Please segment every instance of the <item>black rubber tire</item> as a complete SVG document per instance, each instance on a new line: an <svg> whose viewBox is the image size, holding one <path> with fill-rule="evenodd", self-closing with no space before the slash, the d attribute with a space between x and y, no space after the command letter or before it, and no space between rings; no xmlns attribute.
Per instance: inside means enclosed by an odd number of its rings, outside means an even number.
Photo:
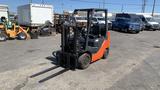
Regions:
<svg viewBox="0 0 160 90"><path fill-rule="evenodd" d="M32 32L30 33L31 39L38 39L38 37L39 33L37 32Z"/></svg>
<svg viewBox="0 0 160 90"><path fill-rule="evenodd" d="M109 54L109 49L108 47L105 51L103 56L102 59L107 59Z"/></svg>
<svg viewBox="0 0 160 90"><path fill-rule="evenodd" d="M0 33L0 41L6 41L7 39L6 35L2 33Z"/></svg>
<svg viewBox="0 0 160 90"><path fill-rule="evenodd" d="M141 31L131 31L132 34L137 34Z"/></svg>
<svg viewBox="0 0 160 90"><path fill-rule="evenodd" d="M80 69L84 69L88 68L91 62L91 58L90 54L86 53L82 54L78 59L78 68Z"/></svg>
<svg viewBox="0 0 160 90"><path fill-rule="evenodd" d="M140 31L136 31L136 34L140 33Z"/></svg>
<svg viewBox="0 0 160 90"><path fill-rule="evenodd" d="M22 32L18 34L17 37L18 40L26 40L27 36L24 32Z"/></svg>

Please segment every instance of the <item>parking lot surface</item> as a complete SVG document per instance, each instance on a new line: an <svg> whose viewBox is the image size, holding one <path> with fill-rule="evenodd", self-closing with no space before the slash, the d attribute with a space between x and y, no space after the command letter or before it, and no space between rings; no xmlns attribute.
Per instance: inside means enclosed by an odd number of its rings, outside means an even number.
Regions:
<svg viewBox="0 0 160 90"><path fill-rule="evenodd" d="M14 40L15 41L10 40L6 42L0 42L0 88L3 90L160 90L160 31L144 31L138 34L130 34L112 31L111 32L111 45L109 58L105 60L103 59L94 63L92 63L88 69L84 70L68 71L61 74L55 77L53 77L56 72L63 70L63 68L59 68L52 70L54 67L52 52L60 49L60 35L53 36L47 37L40 37L39 39L33 40L22 41ZM37 73L48 69L48 71L42 74L32 78L30 76ZM45 82L38 82L43 81Z"/></svg>

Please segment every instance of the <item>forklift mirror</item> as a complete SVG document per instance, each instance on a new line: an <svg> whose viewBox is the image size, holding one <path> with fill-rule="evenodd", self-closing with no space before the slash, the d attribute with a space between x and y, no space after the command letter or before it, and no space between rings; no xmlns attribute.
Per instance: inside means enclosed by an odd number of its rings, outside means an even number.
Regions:
<svg viewBox="0 0 160 90"><path fill-rule="evenodd" d="M3 17L1 17L1 22L6 22L7 21L6 17L1 16Z"/></svg>

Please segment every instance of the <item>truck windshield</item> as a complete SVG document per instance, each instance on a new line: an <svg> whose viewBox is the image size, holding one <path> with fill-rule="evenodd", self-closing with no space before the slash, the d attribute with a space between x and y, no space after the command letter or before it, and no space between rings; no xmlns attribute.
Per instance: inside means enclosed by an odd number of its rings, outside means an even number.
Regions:
<svg viewBox="0 0 160 90"><path fill-rule="evenodd" d="M139 18L134 18L130 19L126 18L118 18L117 21L122 22L135 22L140 23L141 22Z"/></svg>
<svg viewBox="0 0 160 90"><path fill-rule="evenodd" d="M149 17L147 18L146 19L151 22L155 22L156 21L152 18Z"/></svg>
<svg viewBox="0 0 160 90"><path fill-rule="evenodd" d="M130 22L136 22L141 23L141 22L140 18L134 18L130 20L132 21Z"/></svg>
<svg viewBox="0 0 160 90"><path fill-rule="evenodd" d="M129 22L131 20L124 18L117 18L116 21L121 22Z"/></svg>

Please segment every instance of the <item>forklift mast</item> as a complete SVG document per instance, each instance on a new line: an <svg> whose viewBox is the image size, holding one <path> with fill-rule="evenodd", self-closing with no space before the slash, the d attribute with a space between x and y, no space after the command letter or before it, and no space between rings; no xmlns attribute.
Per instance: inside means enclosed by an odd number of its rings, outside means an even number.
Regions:
<svg viewBox="0 0 160 90"><path fill-rule="evenodd" d="M93 24L92 23L92 18L94 17L94 13L97 12L101 12L105 14L105 24L103 25L105 29L106 30L102 33L104 33L104 37L107 37L108 26L107 21L107 10L105 9L75 9L75 10L72 16L67 19L68 20L63 20L62 30L61 39L61 52L60 57L64 57L59 59L62 59L58 61L60 61L59 64L62 63L64 64L62 65L68 65L63 67L70 67L68 68L72 67L76 68L77 66L77 61L79 56L84 53L88 50L88 46L89 36L90 35ZM75 14L77 14L77 12L85 12L86 14L87 20L87 24L84 29L83 26L78 25L74 20L71 20L71 17L74 17ZM85 35L83 39L81 38L82 36L82 31L85 31ZM82 41L83 43L83 44L81 43Z"/></svg>
<svg viewBox="0 0 160 90"><path fill-rule="evenodd" d="M62 36L61 34L62 38L61 37L62 41L61 43L62 47L62 51L66 52L67 51L68 53L68 49L67 50L64 48L68 48L69 41L69 38L71 38L71 32L72 29L72 32L74 35L72 38L74 39L74 43L73 44L75 45L72 45L73 47L72 46L73 50L72 48L73 52L72 50L73 53L77 53L78 49L77 51L78 40L77 42L79 36L81 32L81 30L79 30L83 27L79 27L79 26L74 20L74 23L70 22L71 21L69 16L68 22L64 24L63 25ZM74 14L77 14L77 12L83 12L87 13L86 17L87 17L86 33L87 37L86 35L85 44L85 48L84 46L85 51L87 50L88 42L89 35L91 31L92 21L93 16L94 18L94 13L97 12L101 12L105 14L105 23L106 21L105 26L105 30L108 31L108 26L107 17L107 13L108 13L106 9L76 9L73 14L72 17L74 17ZM105 32L104 31L104 36L108 37L107 36L107 33ZM64 20L63 20L64 22L66 21ZM73 28L71 29L69 28Z"/></svg>

